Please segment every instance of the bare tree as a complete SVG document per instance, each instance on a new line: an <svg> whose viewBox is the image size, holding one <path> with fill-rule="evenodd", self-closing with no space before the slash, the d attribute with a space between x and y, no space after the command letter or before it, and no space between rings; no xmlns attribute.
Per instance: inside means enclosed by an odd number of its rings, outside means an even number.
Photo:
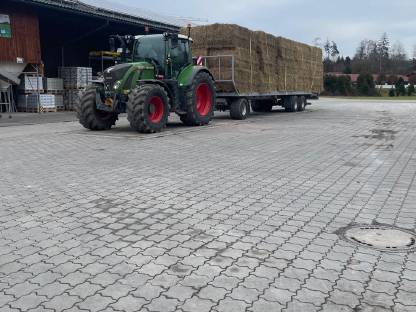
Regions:
<svg viewBox="0 0 416 312"><path fill-rule="evenodd" d="M407 59L407 55L405 49L403 45L400 41L396 41L393 46L391 55L393 59L400 60L405 60Z"/></svg>

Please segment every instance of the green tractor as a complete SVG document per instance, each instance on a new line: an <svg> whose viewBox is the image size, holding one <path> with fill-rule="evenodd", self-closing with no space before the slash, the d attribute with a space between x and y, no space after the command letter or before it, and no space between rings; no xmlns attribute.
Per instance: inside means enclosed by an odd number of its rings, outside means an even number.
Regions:
<svg viewBox="0 0 416 312"><path fill-rule="evenodd" d="M121 42L122 49L120 63L103 71L103 81L94 81L81 98L78 109L78 117L80 122L85 128L93 130L104 130L109 129L117 122L119 113L127 113L127 117L132 128L143 133L152 133L161 131L166 125L170 112L176 112L184 124L190 126L206 125L211 121L216 101L216 94L213 76L206 67L194 65L191 49L191 39L187 36L169 33L164 34L137 36L111 36L110 41L113 50L115 45L115 38Z"/></svg>

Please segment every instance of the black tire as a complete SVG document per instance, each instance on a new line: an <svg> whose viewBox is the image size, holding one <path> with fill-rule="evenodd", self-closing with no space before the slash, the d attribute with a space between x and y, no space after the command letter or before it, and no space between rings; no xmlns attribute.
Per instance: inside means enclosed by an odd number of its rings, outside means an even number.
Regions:
<svg viewBox="0 0 416 312"><path fill-rule="evenodd" d="M286 112L296 112L297 110L298 105L298 101L297 96L288 96L284 98L284 107Z"/></svg>
<svg viewBox="0 0 416 312"><path fill-rule="evenodd" d="M81 125L88 129L96 131L106 130L110 129L115 124L118 119L118 114L99 110L96 107L97 87L89 87L83 94L80 101L79 105L77 109L77 116Z"/></svg>
<svg viewBox="0 0 416 312"><path fill-rule="evenodd" d="M166 126L169 113L169 98L162 86L150 84L152 85L142 85L136 88L129 96L126 109L127 111L127 118L130 123L131 128L142 133L152 133L159 132Z"/></svg>
<svg viewBox="0 0 416 312"><path fill-rule="evenodd" d="M251 107L254 112L271 112L273 108L273 105L271 101L262 101L258 100L256 101L252 101Z"/></svg>
<svg viewBox="0 0 416 312"><path fill-rule="evenodd" d="M250 112L250 106L249 101L245 98L242 98L235 100L231 103L230 108L230 116L232 119L239 120L243 120L247 118L249 116Z"/></svg>
<svg viewBox="0 0 416 312"><path fill-rule="evenodd" d="M299 112L304 111L305 111L306 105L306 103L307 101L305 96L299 96L298 99L298 104L297 108Z"/></svg>
<svg viewBox="0 0 416 312"><path fill-rule="evenodd" d="M186 99L187 113L180 116L181 121L188 126L198 126L207 125L212 120L214 108L216 101L216 92L214 82L211 76L206 72L200 72L195 77L186 94Z"/></svg>

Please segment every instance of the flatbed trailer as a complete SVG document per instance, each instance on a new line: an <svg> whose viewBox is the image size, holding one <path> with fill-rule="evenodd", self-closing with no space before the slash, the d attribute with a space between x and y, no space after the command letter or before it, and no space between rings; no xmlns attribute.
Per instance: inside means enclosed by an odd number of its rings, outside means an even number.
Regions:
<svg viewBox="0 0 416 312"><path fill-rule="evenodd" d="M240 93L236 87L235 78L235 59L234 55L218 55L214 56L201 56L194 59L198 64L207 67L211 73L215 73L214 78L217 90L216 110L223 111L229 111L231 119L241 120L245 119L249 116L251 111L258 112L270 112L274 106L281 106L288 112L300 112L305 110L307 106L312 104L307 99L316 99L319 95L311 92L303 91L278 91L263 93L256 92L248 93ZM228 66L224 66L224 59L228 61ZM223 90L227 90L225 93Z"/></svg>

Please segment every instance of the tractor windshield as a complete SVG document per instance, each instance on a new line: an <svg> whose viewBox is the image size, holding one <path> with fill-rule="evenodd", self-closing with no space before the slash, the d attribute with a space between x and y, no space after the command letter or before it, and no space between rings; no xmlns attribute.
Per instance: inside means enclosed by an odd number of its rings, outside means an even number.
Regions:
<svg viewBox="0 0 416 312"><path fill-rule="evenodd" d="M136 40L134 51L134 61L149 59L153 60L158 66L161 71L164 67L165 59L165 41L162 36L154 36L150 35L148 36L144 36Z"/></svg>

